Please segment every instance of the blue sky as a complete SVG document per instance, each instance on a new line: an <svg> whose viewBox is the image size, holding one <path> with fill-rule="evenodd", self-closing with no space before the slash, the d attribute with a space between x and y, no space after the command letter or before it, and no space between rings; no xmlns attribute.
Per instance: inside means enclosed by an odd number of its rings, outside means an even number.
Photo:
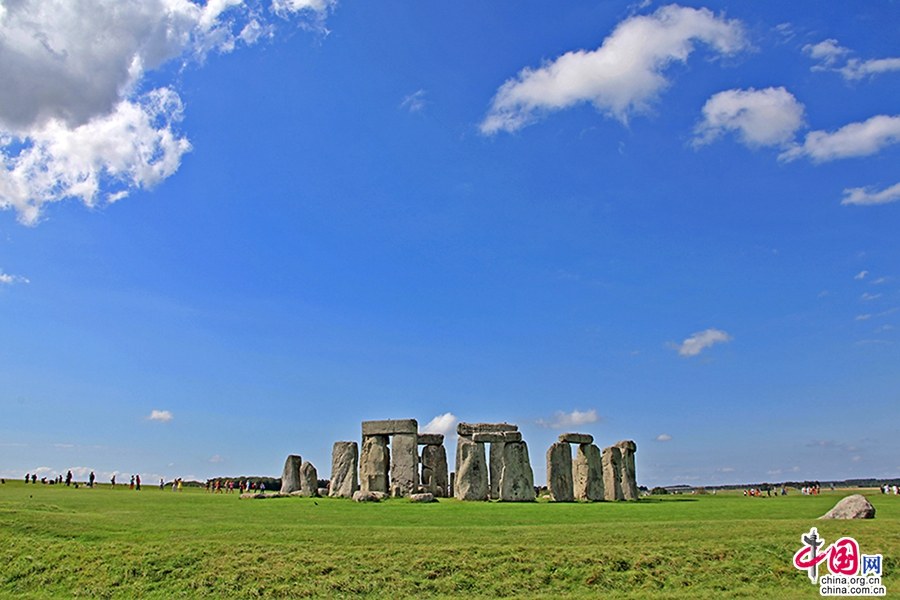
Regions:
<svg viewBox="0 0 900 600"><path fill-rule="evenodd" d="M285 455L298 452L327 476L332 442L360 437L360 420L415 417L423 428L451 431L456 420L517 422L529 445L537 482L544 480L545 450L564 429L592 433L600 446L634 438L640 485L697 484L900 476L898 334L900 323L900 168L900 20L897 2L718 2L690 3L558 2L360 3L344 0L93 2L2 1L0 5L0 424L0 474L141 473L146 478L279 474Z"/></svg>

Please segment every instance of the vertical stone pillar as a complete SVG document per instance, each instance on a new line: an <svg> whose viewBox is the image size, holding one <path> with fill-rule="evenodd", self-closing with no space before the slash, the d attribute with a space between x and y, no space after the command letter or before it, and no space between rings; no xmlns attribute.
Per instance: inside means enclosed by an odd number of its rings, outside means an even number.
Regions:
<svg viewBox="0 0 900 600"><path fill-rule="evenodd" d="M625 500L621 485L621 452L619 448L615 446L604 448L602 455L602 466L604 487L605 499L609 501Z"/></svg>
<svg viewBox="0 0 900 600"><path fill-rule="evenodd" d="M459 436L457 444L457 458L455 482L455 497L460 500L466 500L481 501L488 500L489 494L488 469L486 462L484 443L474 441L469 437Z"/></svg>
<svg viewBox="0 0 900 600"><path fill-rule="evenodd" d="M635 460L634 455L636 451L636 443L630 440L616 442L615 446L619 448L621 453L621 486L624 498L627 500L639 500L639 491L636 482Z"/></svg>
<svg viewBox="0 0 900 600"><path fill-rule="evenodd" d="M383 435L363 436L363 442L360 459L360 490L367 492L388 492L390 462L390 458L388 446L389 436Z"/></svg>
<svg viewBox="0 0 900 600"><path fill-rule="evenodd" d="M391 441L392 454L390 474L391 478L391 494L395 497L399 496L406 497L416 492L418 485L418 455L417 434L395 433Z"/></svg>
<svg viewBox="0 0 900 600"><path fill-rule="evenodd" d="M443 445L424 445L422 452L422 485L426 487L428 491L432 493L437 497L446 497L448 486L448 467L446 451Z"/></svg>
<svg viewBox="0 0 900 600"><path fill-rule="evenodd" d="M282 481L280 492L287 494L301 489L300 472L300 468L302 464L302 458L298 455L289 455L286 459L281 479Z"/></svg>
<svg viewBox="0 0 900 600"><path fill-rule="evenodd" d="M601 501L605 499L601 453L596 444L578 444L573 462L573 473L574 495L576 499L583 501Z"/></svg>
<svg viewBox="0 0 900 600"><path fill-rule="evenodd" d="M334 497L343 497L352 498L353 493L358 490L358 444L354 441L339 441L334 443L332 461L331 482L329 496Z"/></svg>
<svg viewBox="0 0 900 600"><path fill-rule="evenodd" d="M317 471L313 465L308 461L303 463L300 469L300 495L313 497L318 495L318 482Z"/></svg>
<svg viewBox="0 0 900 600"><path fill-rule="evenodd" d="M503 470L504 460L504 452L505 442L491 442L489 453L489 474L490 478L489 487L491 500L500 498L500 482Z"/></svg>
<svg viewBox="0 0 900 600"><path fill-rule="evenodd" d="M550 447L547 453L547 467L548 487L552 500L556 502L570 502L574 500L573 484L572 477L573 471L572 466L571 445L567 442L557 442Z"/></svg>
<svg viewBox="0 0 900 600"><path fill-rule="evenodd" d="M499 484L499 497L500 501L522 502L535 500L533 472L531 467L526 443L523 441L503 443L503 456L502 471Z"/></svg>

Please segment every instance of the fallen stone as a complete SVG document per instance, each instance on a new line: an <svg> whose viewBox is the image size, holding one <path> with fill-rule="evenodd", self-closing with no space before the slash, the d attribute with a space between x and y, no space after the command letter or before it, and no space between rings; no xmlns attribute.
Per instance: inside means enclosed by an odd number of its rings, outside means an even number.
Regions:
<svg viewBox="0 0 900 600"><path fill-rule="evenodd" d="M588 434L570 433L565 433L558 436L559 442L566 442L576 444L592 444L594 440L592 435Z"/></svg>
<svg viewBox="0 0 900 600"><path fill-rule="evenodd" d="M482 501L487 500L489 495L488 472L485 456L484 443L478 443L464 437L458 439L457 448L455 484L454 496L460 500Z"/></svg>
<svg viewBox="0 0 900 600"><path fill-rule="evenodd" d="M444 440L444 435L437 433L418 433L418 445L442 445Z"/></svg>
<svg viewBox="0 0 900 600"><path fill-rule="evenodd" d="M412 494L409 497L410 502L425 503L436 502L435 496L431 493L418 493Z"/></svg>
<svg viewBox="0 0 900 600"><path fill-rule="evenodd" d="M327 497L329 494L329 489L325 487L322 487L318 488L318 495L321 497Z"/></svg>
<svg viewBox="0 0 900 600"><path fill-rule="evenodd" d="M621 465L622 457L620 448L614 446L604 448L601 459L605 499L609 501L625 500L621 485Z"/></svg>
<svg viewBox="0 0 900 600"><path fill-rule="evenodd" d="M390 474L392 495L396 497L406 497L413 493L418 486L418 461L417 434L395 434L392 439L391 444L392 453Z"/></svg>
<svg viewBox="0 0 900 600"><path fill-rule="evenodd" d="M522 441L517 442L511 442L503 445L503 466L499 484L499 500L506 502L530 502L535 501L534 480L526 443Z"/></svg>
<svg viewBox="0 0 900 600"><path fill-rule="evenodd" d="M605 500L601 452L597 446L589 443L578 444L573 462L573 487L574 495L577 500L594 502Z"/></svg>
<svg viewBox="0 0 900 600"><path fill-rule="evenodd" d="M636 451L636 443L630 440L616 442L615 446L619 448L622 456L621 465L621 486L624 499L629 500L639 500L639 490L636 483L635 460L634 455Z"/></svg>
<svg viewBox="0 0 900 600"><path fill-rule="evenodd" d="M388 447L389 437L385 435L375 435L371 436L364 436L360 459L360 490L369 491L387 492L389 488L390 455Z"/></svg>
<svg viewBox="0 0 900 600"><path fill-rule="evenodd" d="M247 492L249 493L243 493L238 497L241 499L253 499L256 495L255 493L251 493Z"/></svg>
<svg viewBox="0 0 900 600"><path fill-rule="evenodd" d="M284 466L282 476L281 492L288 493L300 490L301 486L299 470L302 464L302 458L298 455L289 455L286 460Z"/></svg>
<svg viewBox="0 0 900 600"><path fill-rule="evenodd" d="M875 517L875 508L863 495L855 494L844 498L837 503L834 507L819 519L871 519Z"/></svg>
<svg viewBox="0 0 900 600"><path fill-rule="evenodd" d="M570 502L574 501L573 483L572 478L573 470L572 466L571 445L566 442L558 442L551 445L547 453L547 466L548 490L554 502Z"/></svg>
<svg viewBox="0 0 900 600"><path fill-rule="evenodd" d="M304 492L302 491L295 491L288 494L293 497L296 496L298 497L303 496L304 496Z"/></svg>
<svg viewBox="0 0 900 600"><path fill-rule="evenodd" d="M358 488L357 464L358 460L358 447L356 441L339 441L334 443L332 459L332 472L329 496L352 498L353 494Z"/></svg>
<svg viewBox="0 0 900 600"><path fill-rule="evenodd" d="M317 470L315 468L310 462L306 461L302 465L300 469L300 478L301 482L300 491L301 495L310 497L317 496L318 488Z"/></svg>
<svg viewBox="0 0 900 600"><path fill-rule="evenodd" d="M515 431L508 431L504 432L476 432L471 436L473 441L484 443L505 443L522 441L522 436L521 432Z"/></svg>
<svg viewBox="0 0 900 600"><path fill-rule="evenodd" d="M422 464L422 485L431 493L438 497L446 497L448 488L448 463L446 455L446 451L443 445L427 445L422 450L421 460Z"/></svg>
<svg viewBox="0 0 900 600"><path fill-rule="evenodd" d="M473 424L460 422L457 426L457 433L462 436L471 436L477 433L504 432L507 431L517 431L518 427L515 425L504 423L477 423Z"/></svg>
<svg viewBox="0 0 900 600"><path fill-rule="evenodd" d="M367 421L362 421L362 433L363 437L374 435L414 434L418 433L418 425L416 419L405 419L403 420L389 420Z"/></svg>
<svg viewBox="0 0 900 600"><path fill-rule="evenodd" d="M353 501L358 502L376 502L380 501L379 496L374 492L365 491L361 490L358 490L353 493L352 497Z"/></svg>

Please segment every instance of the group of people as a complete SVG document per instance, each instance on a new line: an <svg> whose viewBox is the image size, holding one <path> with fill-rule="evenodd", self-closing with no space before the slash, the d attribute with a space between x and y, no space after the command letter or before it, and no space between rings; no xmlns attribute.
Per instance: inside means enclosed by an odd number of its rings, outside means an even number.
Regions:
<svg viewBox="0 0 900 600"><path fill-rule="evenodd" d="M237 485L233 480L227 480L223 481L218 479L206 481L205 489L207 493L233 493L236 485L240 493L248 492L258 488L260 492L265 492L265 487L264 481L257 484L248 480L237 481Z"/></svg>
<svg viewBox="0 0 900 600"><path fill-rule="evenodd" d="M787 488L783 486L779 489L781 490L769 488L762 490L758 488L752 488L743 492L744 497L763 497L764 494L766 497L779 496L779 490L782 497L787 495Z"/></svg>
<svg viewBox="0 0 900 600"><path fill-rule="evenodd" d="M801 495L819 495L820 491L820 485L815 485L813 486L805 486L801 488Z"/></svg>
<svg viewBox="0 0 900 600"><path fill-rule="evenodd" d="M77 489L79 486L79 482L75 481L71 470L68 470L64 478L61 474L49 480L47 477L42 477L40 481L43 484L64 484L67 486L73 486ZM27 484L29 483L36 484L38 478L36 474L27 473L24 478L24 482ZM93 471L89 475L88 487L94 487L95 479L95 475Z"/></svg>
<svg viewBox="0 0 900 600"><path fill-rule="evenodd" d="M891 486L887 484L881 487L882 494L889 494L898 495L898 492L900 492L900 489L898 489L898 485Z"/></svg>

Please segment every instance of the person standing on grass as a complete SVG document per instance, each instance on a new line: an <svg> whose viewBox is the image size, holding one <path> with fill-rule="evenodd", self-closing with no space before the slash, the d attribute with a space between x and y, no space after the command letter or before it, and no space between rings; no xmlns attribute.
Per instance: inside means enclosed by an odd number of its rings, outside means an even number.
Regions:
<svg viewBox="0 0 900 600"><path fill-rule="evenodd" d="M114 474L111 478L111 489L114 489L116 484L116 477Z"/></svg>
<svg viewBox="0 0 900 600"><path fill-rule="evenodd" d="M94 486L95 479L95 475L93 471L91 471L89 478L89 487L93 488Z"/></svg>
<svg viewBox="0 0 900 600"><path fill-rule="evenodd" d="M130 480L129 489L133 490L135 485L135 479L134 475L132 475Z"/></svg>
<svg viewBox="0 0 900 600"><path fill-rule="evenodd" d="M32 484L36 484L37 479L37 475L36 474L32 474L31 476Z"/></svg>
<svg viewBox="0 0 900 600"><path fill-rule="evenodd" d="M161 477L159 485L159 489L160 491L164 491L164 481Z"/></svg>
<svg viewBox="0 0 900 600"><path fill-rule="evenodd" d="M180 477L177 482L177 491L182 491L182 480Z"/></svg>
<svg viewBox="0 0 900 600"><path fill-rule="evenodd" d="M30 478L30 474L28 473L26 473L25 480L26 485L28 483Z"/></svg>
<svg viewBox="0 0 900 600"><path fill-rule="evenodd" d="M72 480L73 476L71 470L68 470L67 474L66 475L65 484L67 487L71 485Z"/></svg>
<svg viewBox="0 0 900 600"><path fill-rule="evenodd" d="M141 487L141 480L139 474L135 476L136 490L139 491L140 491Z"/></svg>

